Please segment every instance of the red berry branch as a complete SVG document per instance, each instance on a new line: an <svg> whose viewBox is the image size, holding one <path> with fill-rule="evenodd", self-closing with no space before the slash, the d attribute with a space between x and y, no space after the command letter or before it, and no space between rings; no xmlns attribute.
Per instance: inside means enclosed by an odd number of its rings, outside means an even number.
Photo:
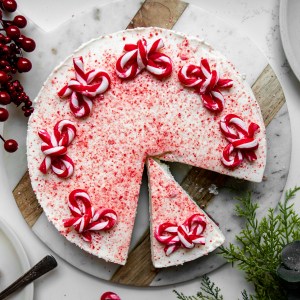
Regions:
<svg viewBox="0 0 300 300"><path fill-rule="evenodd" d="M32 103L18 80L14 80L13 77L16 73L21 73L30 71L32 67L31 61L23 57L22 51L31 52L35 49L35 42L21 33L20 29L26 27L27 21L25 17L21 15L17 15L11 20L3 19L3 12L10 13L15 11L17 7L17 4L15 0L0 0L0 82L0 105L5 106L13 102L17 107L21 105L25 117L29 117L33 111ZM0 138L4 143L4 149L8 152L14 152L18 149L18 145L16 141L11 139L5 140L0 134ZM9 114L6 108L0 106L0 123L8 120Z"/></svg>

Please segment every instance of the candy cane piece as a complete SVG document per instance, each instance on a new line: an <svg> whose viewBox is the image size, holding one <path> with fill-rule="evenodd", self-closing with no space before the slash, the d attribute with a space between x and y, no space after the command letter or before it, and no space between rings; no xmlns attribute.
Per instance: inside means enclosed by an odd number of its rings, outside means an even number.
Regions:
<svg viewBox="0 0 300 300"><path fill-rule="evenodd" d="M162 53L158 52L158 50L164 47L162 39L158 39L148 46L146 39L141 39L137 41L137 44L125 44L124 49L125 53L120 57L118 59L116 63L116 72L117 76L123 79L131 79L138 75L141 71L145 69L159 79L161 79L170 75L172 71L172 62L170 58L166 55Z"/></svg>
<svg viewBox="0 0 300 300"><path fill-rule="evenodd" d="M68 178L73 174L74 170L74 163L71 158L67 154L67 148L76 136L76 128L73 122L66 120L60 120L54 127L54 131L51 136L46 130L41 130L37 133L42 140L41 150L45 156L39 168L40 171L44 174L46 174L50 168L59 177L64 178Z"/></svg>
<svg viewBox="0 0 300 300"><path fill-rule="evenodd" d="M54 135L58 143L58 145L69 146L75 137L76 135L76 128L74 123L68 120L62 120L58 122L57 122L54 128Z"/></svg>
<svg viewBox="0 0 300 300"><path fill-rule="evenodd" d="M115 226L117 219L117 215L114 210L105 208L96 210L91 204L90 198L86 191L80 189L76 189L71 192L69 196L68 206L73 217L63 220L64 227L69 227L73 226L76 231L81 234L83 239L88 242L92 241L91 231L95 231L108 230Z"/></svg>
<svg viewBox="0 0 300 300"><path fill-rule="evenodd" d="M101 69L90 70L89 72L84 72L84 63L82 57L73 58L73 62L75 73L75 79L72 79L57 93L60 98L70 97L70 108L75 117L79 118L86 117L91 113L92 108L93 104L93 100L97 95L101 95L106 92L110 85L110 78L107 72ZM94 83L92 82L97 81Z"/></svg>
<svg viewBox="0 0 300 300"><path fill-rule="evenodd" d="M180 82L187 87L197 87L202 81L201 77L200 79L199 77L201 73L200 67L192 64L188 64L186 65L185 65L180 69L178 73L178 77Z"/></svg>
<svg viewBox="0 0 300 300"><path fill-rule="evenodd" d="M184 86L194 88L201 98L205 107L209 110L215 112L220 112L223 110L225 101L224 97L220 89L227 89L232 87L233 83L232 79L227 79L221 78L217 70L211 70L209 63L207 59L202 59L199 66L192 64L186 64L179 70L178 75L179 80Z"/></svg>
<svg viewBox="0 0 300 300"><path fill-rule="evenodd" d="M234 114L229 114L222 117L220 123L220 127L221 131L225 137L230 143L223 149L221 161L225 166L230 168L234 168L238 166L243 162L244 158L251 162L255 161L257 157L254 151L259 147L258 140L254 138L254 134L259 130L259 126L253 122L247 127L246 123L238 116Z"/></svg>
<svg viewBox="0 0 300 300"><path fill-rule="evenodd" d="M74 163L70 157L66 155L62 155L64 156L56 157L52 158L51 161L51 168L52 170L58 177L63 178L69 178L74 172Z"/></svg>
<svg viewBox="0 0 300 300"><path fill-rule="evenodd" d="M159 225L156 229L154 233L155 238L161 243L166 245L164 249L166 255L169 256L174 252L181 247L188 249L194 248L196 244L205 245L205 237L201 234L205 231L206 225L206 220L204 216L199 214L195 214L190 217L181 225L176 225L169 222L164 223Z"/></svg>

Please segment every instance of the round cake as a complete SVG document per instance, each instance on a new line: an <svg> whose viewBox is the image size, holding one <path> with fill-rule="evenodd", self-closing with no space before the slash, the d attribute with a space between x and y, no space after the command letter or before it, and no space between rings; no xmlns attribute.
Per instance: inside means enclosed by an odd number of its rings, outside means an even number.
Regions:
<svg viewBox="0 0 300 300"><path fill-rule="evenodd" d="M85 251L108 261L124 265L127 259L135 217L144 166L147 160L152 169L148 175L155 174L149 181L150 189L157 190L157 186L168 188L171 183L164 185L162 181L172 181L171 175L157 176L165 169L159 166L159 160L183 163L234 177L256 182L261 182L266 162L266 144L265 129L259 106L250 88L231 62L200 39L159 28L136 28L101 37L83 45L55 69L44 84L35 102L35 110L29 121L27 143L28 165L32 186L39 202L48 218L62 235ZM182 215L172 206L188 197L174 185L177 192L157 193L151 211L164 211L154 217L156 224L150 232L155 242L157 267L180 264L212 251L225 240L217 226L208 227L212 221L193 206ZM170 210L165 206L159 207L165 197ZM166 251L158 251L159 246Z"/></svg>

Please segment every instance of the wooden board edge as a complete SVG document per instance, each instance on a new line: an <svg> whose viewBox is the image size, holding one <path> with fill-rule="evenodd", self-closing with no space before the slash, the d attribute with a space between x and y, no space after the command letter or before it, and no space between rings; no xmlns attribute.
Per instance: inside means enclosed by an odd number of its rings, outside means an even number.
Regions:
<svg viewBox="0 0 300 300"><path fill-rule="evenodd" d="M15 199L17 205L23 217L29 226L32 227L36 222L43 212L43 211L36 197L31 185L31 182L28 170L21 179L13 191L13 195Z"/></svg>
<svg viewBox="0 0 300 300"><path fill-rule="evenodd" d="M260 75L252 86L252 90L260 106L265 125L267 127L285 103L285 96L281 85L272 67L268 64L264 69ZM270 96L268 98L262 97L266 94Z"/></svg>
<svg viewBox="0 0 300 300"><path fill-rule="evenodd" d="M178 0L146 0L136 14L127 27L127 29L130 29L138 27L159 27L167 29L172 29L175 24L179 18L188 6L188 3Z"/></svg>
<svg viewBox="0 0 300 300"><path fill-rule="evenodd" d="M127 264L119 268L114 274L111 279L112 282L123 284L139 286L148 286L153 280L159 271L153 267L151 259L150 246L150 236L148 230L136 247L130 252ZM188 6L187 3L177 0L148 0L143 3L141 8L130 23L127 28L155 26L164 28L171 29ZM276 75L270 65L267 65L254 84L252 88L263 112L263 116L266 126L271 122L285 102L283 91ZM24 218L31 228L43 212L32 189L28 171L27 171L16 187L13 192L16 202ZM201 205L207 205L208 201L212 198L213 194L201 194L195 187L203 177L202 170L197 168L192 168L181 184L193 198ZM273 93L269 103L265 103L263 96L266 92L266 88ZM219 175L211 171L214 184L220 176L220 185L226 176ZM211 184L208 179L206 185ZM171 11L175 13L170 17ZM271 88L275 89L275 93ZM195 181L195 177L199 178ZM196 184L193 187L192 183Z"/></svg>

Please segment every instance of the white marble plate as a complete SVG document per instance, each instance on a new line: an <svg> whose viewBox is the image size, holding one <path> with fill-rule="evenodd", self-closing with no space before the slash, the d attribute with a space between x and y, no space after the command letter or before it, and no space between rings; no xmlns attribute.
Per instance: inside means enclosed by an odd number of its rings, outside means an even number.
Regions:
<svg viewBox="0 0 300 300"><path fill-rule="evenodd" d="M0 292L31 268L25 251L21 243L16 235L10 227L0 218ZM33 283L32 283L23 289L15 293L8 298L14 300L33 300Z"/></svg>
<svg viewBox="0 0 300 300"><path fill-rule="evenodd" d="M300 0L281 0L280 7L280 32L284 50L289 63L294 73L300 82Z"/></svg>
<svg viewBox="0 0 300 300"><path fill-rule="evenodd" d="M104 6L96 7L90 11L75 16L69 21L61 25L53 31L45 32L33 23L28 27L31 31L28 35L33 37L38 43L38 47L31 57L34 67L29 76L25 76L23 82L32 98L36 96L42 84L54 67L83 43L97 36L124 29L140 7L140 0L112 2ZM267 59L250 39L233 26L214 16L200 8L190 4L175 26L174 30L198 36L206 41L226 56L244 76L247 82L252 85L268 64ZM291 147L291 137L289 116L285 105L267 128L268 149L267 165L265 173L267 180L259 184L239 183L240 190L244 191L253 190L253 199L259 201L261 207L260 216L264 214L270 207L274 208L281 197L289 170ZM104 261L85 253L62 237L57 231L47 220L44 213L32 228L36 235L53 251L75 267L87 273L106 280L110 279L118 266ZM19 151L13 154L5 154L5 165L11 190L13 189L27 169L25 144L26 134L26 119L21 116L20 110L13 109L11 113L12 117L5 123L4 134L18 139L20 146ZM226 262L215 253L178 267L168 268L160 272L153 280L151 286L160 286L182 282L198 277L219 267ZM207 210L220 224L222 230L225 234L227 242L235 242L235 236L242 227L240 220L234 216L234 194L226 190L220 190L218 194L210 204ZM149 226L147 215L148 211L148 204L147 185L144 179L140 196L138 210L132 242L133 248ZM176 179L180 182L190 168L181 164L173 164L171 169Z"/></svg>

